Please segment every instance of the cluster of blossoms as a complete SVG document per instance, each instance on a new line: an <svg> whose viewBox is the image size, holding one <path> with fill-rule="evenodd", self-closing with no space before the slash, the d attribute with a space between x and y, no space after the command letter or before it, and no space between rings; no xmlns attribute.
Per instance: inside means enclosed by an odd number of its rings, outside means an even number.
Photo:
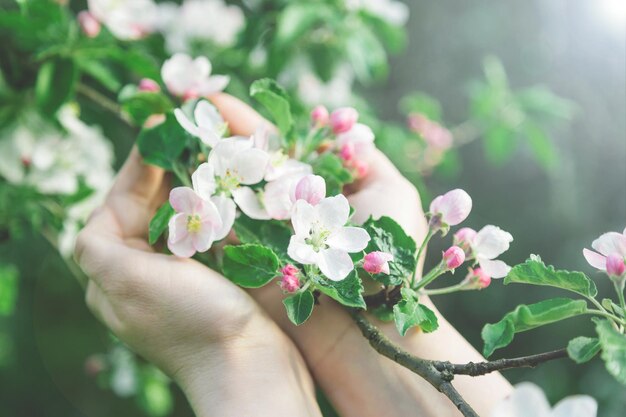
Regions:
<svg viewBox="0 0 626 417"><path fill-rule="evenodd" d="M613 282L623 291L626 281L626 228L622 233L614 232L609 232L602 235L591 243L594 251L587 249L583 249L583 254L589 264L595 268L606 273Z"/></svg>

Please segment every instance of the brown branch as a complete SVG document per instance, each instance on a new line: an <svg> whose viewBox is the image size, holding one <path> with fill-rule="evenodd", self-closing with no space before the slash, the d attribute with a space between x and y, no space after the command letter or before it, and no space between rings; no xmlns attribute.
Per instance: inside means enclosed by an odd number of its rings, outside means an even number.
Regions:
<svg viewBox="0 0 626 417"><path fill-rule="evenodd" d="M514 368L533 367L545 362L553 360L567 357L567 353L566 348L554 351L521 357L508 359L502 359L475 363L471 362L466 364L452 364L448 362L438 362L434 364L437 369L441 371L447 371L457 375L461 375L478 376L487 374L492 372L505 370Z"/></svg>

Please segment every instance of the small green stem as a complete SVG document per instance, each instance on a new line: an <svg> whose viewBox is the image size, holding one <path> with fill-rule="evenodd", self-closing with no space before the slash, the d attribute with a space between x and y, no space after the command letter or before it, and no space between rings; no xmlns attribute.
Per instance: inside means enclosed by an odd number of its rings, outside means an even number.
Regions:
<svg viewBox="0 0 626 417"><path fill-rule="evenodd" d="M424 277L413 286L411 287L416 291L426 286L432 282L441 275L447 271L443 266L443 261L434 268Z"/></svg>
<svg viewBox="0 0 626 417"><path fill-rule="evenodd" d="M192 187L192 183L191 182L188 174L184 168L185 167L182 167L180 163L177 162L172 165L173 171L176 176L181 182L184 185L188 187Z"/></svg>
<svg viewBox="0 0 626 417"><path fill-rule="evenodd" d="M626 325L626 320L624 320L612 314L605 311L597 310L588 310L587 313L588 314L596 315L611 319L612 320L620 324L625 325Z"/></svg>
<svg viewBox="0 0 626 417"><path fill-rule="evenodd" d="M466 284L462 283L459 283L459 284L447 287L436 289L429 290L425 289L421 291L423 294L430 295L440 295L447 294L459 291L465 291L469 289Z"/></svg>
<svg viewBox="0 0 626 417"><path fill-rule="evenodd" d="M416 260L416 264L419 264L422 254L424 250L428 244L433 235L433 230L429 229L427 234L420 247L417 253L415 258ZM415 277L416 277L415 273L414 273L411 279L410 285L412 288L415 284Z"/></svg>
<svg viewBox="0 0 626 417"><path fill-rule="evenodd" d="M626 303L624 295L624 283L622 282L621 284L615 281L614 282L615 290L616 290L620 304L621 307L624 313L626 313Z"/></svg>

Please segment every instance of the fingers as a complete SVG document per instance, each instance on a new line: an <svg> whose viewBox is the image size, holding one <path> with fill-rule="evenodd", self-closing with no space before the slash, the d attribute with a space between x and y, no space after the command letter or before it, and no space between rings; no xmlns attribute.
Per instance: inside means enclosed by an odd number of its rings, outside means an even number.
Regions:
<svg viewBox="0 0 626 417"><path fill-rule="evenodd" d="M234 97L224 93L220 93L209 98L217 108L223 117L228 123L231 132L235 135L240 135L244 136L251 135L261 126L267 126L273 128L272 124L253 109L245 103Z"/></svg>
<svg viewBox="0 0 626 417"><path fill-rule="evenodd" d="M158 167L144 163L137 148L134 146L126 161L118 174L110 192L108 196L120 196L131 197L138 200L150 202L155 195L160 191L163 180L164 170Z"/></svg>

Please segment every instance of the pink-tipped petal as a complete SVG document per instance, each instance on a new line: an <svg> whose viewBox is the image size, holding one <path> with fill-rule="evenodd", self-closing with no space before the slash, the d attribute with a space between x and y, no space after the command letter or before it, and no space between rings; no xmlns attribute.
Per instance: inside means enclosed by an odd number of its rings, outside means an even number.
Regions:
<svg viewBox="0 0 626 417"><path fill-rule="evenodd" d="M295 199L298 200L302 199L308 202L312 205L317 205L326 195L326 184L323 178L317 175L306 175L297 182L295 189Z"/></svg>
<svg viewBox="0 0 626 417"><path fill-rule="evenodd" d="M438 214L442 215L442 222L450 226L457 225L466 219L471 211L472 207L472 201L470 196L463 190L459 189L455 189L450 191L443 195L438 197L431 203L430 210L433 215Z"/></svg>
<svg viewBox="0 0 626 417"><path fill-rule="evenodd" d="M583 254L588 263L593 267L600 270L605 271L606 269L606 257L595 252L585 248L583 250Z"/></svg>
<svg viewBox="0 0 626 417"><path fill-rule="evenodd" d="M196 192L192 189L188 187L177 187L171 190L169 200L171 205L176 212L190 214L194 212L198 206L201 201L201 199Z"/></svg>

